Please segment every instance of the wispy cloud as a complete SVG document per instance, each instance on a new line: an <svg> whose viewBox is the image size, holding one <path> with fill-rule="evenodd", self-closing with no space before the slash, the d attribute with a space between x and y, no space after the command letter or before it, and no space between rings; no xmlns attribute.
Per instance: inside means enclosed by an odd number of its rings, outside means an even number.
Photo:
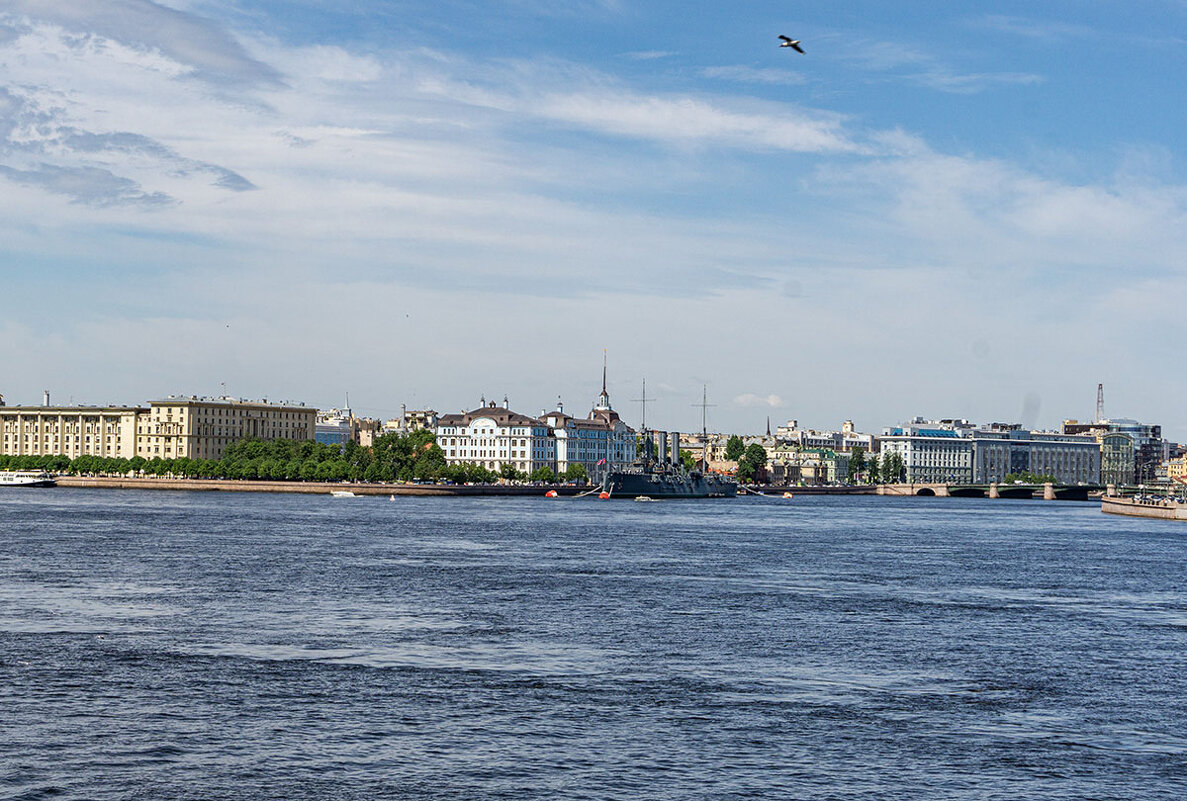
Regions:
<svg viewBox="0 0 1187 801"><path fill-rule="evenodd" d="M482 74L488 77L481 83L437 72L420 79L421 92L451 101L562 123L580 129L684 146L691 144L749 149L770 149L803 152L860 152L864 148L852 140L844 128L843 116L813 109L725 96L638 92L602 74L555 63L539 64L520 62L507 65L451 65L458 74Z"/></svg>
<svg viewBox="0 0 1187 801"><path fill-rule="evenodd" d="M623 57L631 60L644 61L657 60L671 57L676 55L676 51L656 50L648 50L646 51L637 51L624 53Z"/></svg>
<svg viewBox="0 0 1187 801"><path fill-rule="evenodd" d="M94 167L64 167L48 164L41 164L32 169L20 170L0 165L0 176L16 183L41 189L70 197L73 201L98 206L123 205L139 205L158 206L175 202L168 195L160 192L147 192L134 181L115 175L107 170Z"/></svg>
<svg viewBox="0 0 1187 801"><path fill-rule="evenodd" d="M720 102L694 97L676 97L610 92L597 93L554 94L540 98L536 113L552 119L613 134L674 143L703 143L748 148L777 149L802 152L857 152L862 149L846 136L839 117L808 112L799 114L772 107L732 108Z"/></svg>
<svg viewBox="0 0 1187 801"><path fill-rule="evenodd" d="M210 80L273 84L279 80L279 75L270 67L250 57L241 44L220 25L207 18L145 0L106 0L99 4L91 0L9 0L6 11L10 14L53 23L82 37L77 42L78 47L90 46L90 37L103 37L132 47L158 51L170 59L190 67L194 76Z"/></svg>
<svg viewBox="0 0 1187 801"><path fill-rule="evenodd" d="M733 404L740 407L749 408L761 407L772 408L779 408L785 405L783 399L777 395L773 394L762 396L751 393L747 393L733 397Z"/></svg>
<svg viewBox="0 0 1187 801"><path fill-rule="evenodd" d="M997 14L988 14L972 19L969 24L974 27L1032 39L1049 41L1084 38L1095 36L1097 31L1087 26L1062 21L1044 20Z"/></svg>
<svg viewBox="0 0 1187 801"><path fill-rule="evenodd" d="M750 83L774 85L799 85L805 83L804 75L788 70L769 68L757 68L741 65L731 66L718 66L705 68L701 71L704 76L709 78L744 83Z"/></svg>
<svg viewBox="0 0 1187 801"><path fill-rule="evenodd" d="M960 94L974 94L996 85L1031 85L1043 82L1044 78L1040 75L1022 72L993 72L959 71L933 55L900 42L868 41L854 42L851 58L868 70L885 74L896 79L945 92Z"/></svg>

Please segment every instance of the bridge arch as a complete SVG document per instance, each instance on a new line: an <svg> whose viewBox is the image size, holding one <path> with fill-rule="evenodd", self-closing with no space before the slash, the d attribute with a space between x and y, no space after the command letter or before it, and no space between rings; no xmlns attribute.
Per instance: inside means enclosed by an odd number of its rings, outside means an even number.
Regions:
<svg viewBox="0 0 1187 801"><path fill-rule="evenodd" d="M915 493L916 496L925 497L936 497L936 491L929 487L920 487Z"/></svg>

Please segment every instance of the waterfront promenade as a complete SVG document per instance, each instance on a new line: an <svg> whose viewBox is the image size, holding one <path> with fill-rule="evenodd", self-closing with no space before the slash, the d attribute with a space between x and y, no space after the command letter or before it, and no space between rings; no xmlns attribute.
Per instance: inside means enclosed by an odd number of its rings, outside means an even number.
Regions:
<svg viewBox="0 0 1187 801"><path fill-rule="evenodd" d="M412 496L539 496L552 489L559 495L575 495L590 488L571 485L532 486L528 485L460 485L385 483L312 482L214 479L103 477L59 476L57 486L75 488L132 489L196 491L255 492L309 494L328 494L335 491L349 491L356 495L385 496L395 495Z"/></svg>

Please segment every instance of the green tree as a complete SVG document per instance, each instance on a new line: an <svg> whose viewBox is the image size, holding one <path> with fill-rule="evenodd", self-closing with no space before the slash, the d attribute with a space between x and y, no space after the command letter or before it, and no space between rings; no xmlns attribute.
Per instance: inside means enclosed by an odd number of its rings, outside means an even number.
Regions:
<svg viewBox="0 0 1187 801"><path fill-rule="evenodd" d="M691 471L697 468L697 461L691 451L681 450L680 455L681 464L686 471Z"/></svg>
<svg viewBox="0 0 1187 801"><path fill-rule="evenodd" d="M867 464L867 482L871 484L877 484L880 480L880 468L878 458L874 455Z"/></svg>
<svg viewBox="0 0 1187 801"><path fill-rule="evenodd" d="M546 482L546 483L555 481L556 476L553 470L547 466L542 466L533 471L530 475L530 480L535 481Z"/></svg>
<svg viewBox="0 0 1187 801"><path fill-rule="evenodd" d="M725 456L727 460L734 461L739 461L745 453L746 449L742 439L737 435L731 435L727 441L725 451Z"/></svg>
<svg viewBox="0 0 1187 801"><path fill-rule="evenodd" d="M852 451L849 462L848 477L849 483L857 483L861 478L862 474L866 472L868 466L865 456L865 452L863 448L859 446L855 446Z"/></svg>
<svg viewBox="0 0 1187 801"><path fill-rule="evenodd" d="M588 478L587 470L583 464L574 462L569 464L564 474L565 481L582 481Z"/></svg>
<svg viewBox="0 0 1187 801"><path fill-rule="evenodd" d="M759 481L765 477L765 466L768 459L765 449L759 444L755 443L745 448L738 461L737 477L744 482Z"/></svg>

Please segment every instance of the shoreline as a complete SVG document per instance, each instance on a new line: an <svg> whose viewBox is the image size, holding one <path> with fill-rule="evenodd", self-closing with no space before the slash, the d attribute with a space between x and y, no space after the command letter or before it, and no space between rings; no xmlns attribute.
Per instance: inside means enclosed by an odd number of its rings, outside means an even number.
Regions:
<svg viewBox="0 0 1187 801"><path fill-rule="evenodd" d="M561 484L523 485L453 485L386 483L313 482L264 480L167 478L152 477L70 476L56 476L56 486L69 488L175 490L180 491L291 493L298 494L329 494L335 491L349 491L358 496L449 496L530 497L541 496L551 491L562 497L572 497L595 489L592 485L578 486ZM876 487L870 486L816 486L794 487L760 486L744 493L753 497L780 497L786 492L795 495L874 495Z"/></svg>
<svg viewBox="0 0 1187 801"><path fill-rule="evenodd" d="M407 496L537 496L551 490L562 496L572 496L591 488L562 485L530 486L486 485L385 484L338 482L301 482L254 480L104 477L60 476L56 478L57 486L71 488L176 490L183 491L293 493L327 495L335 491L349 491L358 496L402 495Z"/></svg>

